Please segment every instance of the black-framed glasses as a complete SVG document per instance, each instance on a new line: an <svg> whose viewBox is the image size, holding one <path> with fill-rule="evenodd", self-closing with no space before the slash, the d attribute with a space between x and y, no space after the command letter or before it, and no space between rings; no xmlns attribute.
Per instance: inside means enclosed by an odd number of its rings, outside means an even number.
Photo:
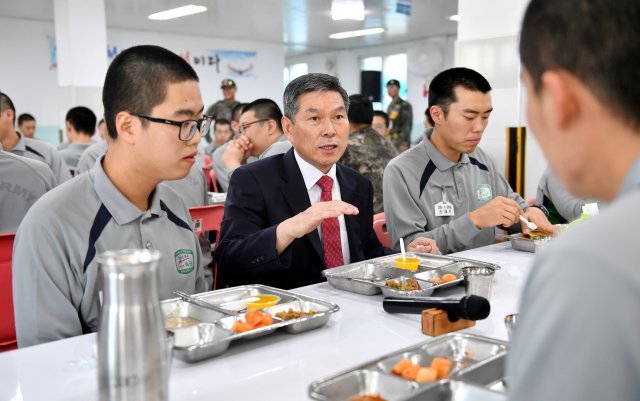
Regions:
<svg viewBox="0 0 640 401"><path fill-rule="evenodd" d="M143 119L158 123L173 125L179 127L178 138L183 141L188 141L192 139L198 131L199 132L204 135L208 132L213 118L209 116L203 116L203 118L199 120L191 120L177 121L161 118L151 116L139 113L131 113L131 114Z"/></svg>
<svg viewBox="0 0 640 401"><path fill-rule="evenodd" d="M253 125L252 124L264 122L268 121L270 119L261 119L240 125L239 129L239 133L242 134L244 134L249 126Z"/></svg>

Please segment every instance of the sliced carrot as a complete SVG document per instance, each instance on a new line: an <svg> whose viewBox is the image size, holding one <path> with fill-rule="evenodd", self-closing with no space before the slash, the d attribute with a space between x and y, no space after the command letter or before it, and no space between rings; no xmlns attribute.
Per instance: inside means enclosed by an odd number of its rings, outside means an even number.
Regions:
<svg viewBox="0 0 640 401"><path fill-rule="evenodd" d="M273 324L273 318L270 314L264 313L263 313L261 317L261 321L260 325L265 326Z"/></svg>
<svg viewBox="0 0 640 401"><path fill-rule="evenodd" d="M404 369L401 374L402 377L408 380L410 380L414 381L420 368L420 366L416 364L412 364Z"/></svg>
<svg viewBox="0 0 640 401"><path fill-rule="evenodd" d="M242 333L253 329L253 327L247 323L243 321L239 320L237 320L234 324L231 329L234 332L238 333Z"/></svg>
<svg viewBox="0 0 640 401"><path fill-rule="evenodd" d="M245 314L245 319L247 323L253 327L256 327L262 320L262 313L261 313L257 311L250 311Z"/></svg>
<svg viewBox="0 0 640 401"><path fill-rule="evenodd" d="M405 368L412 365L411 361L410 360L405 358L396 363L391 370L391 374L392 373L399 376Z"/></svg>
<svg viewBox="0 0 640 401"><path fill-rule="evenodd" d="M447 378L451 369L452 365L452 361L446 358L438 357L433 359L430 367L436 369L438 373L438 380L442 379Z"/></svg>

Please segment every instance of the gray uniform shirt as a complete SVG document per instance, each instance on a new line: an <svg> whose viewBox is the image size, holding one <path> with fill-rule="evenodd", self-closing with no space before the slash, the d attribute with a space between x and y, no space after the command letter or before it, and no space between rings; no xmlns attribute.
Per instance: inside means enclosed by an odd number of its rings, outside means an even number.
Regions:
<svg viewBox="0 0 640 401"><path fill-rule="evenodd" d="M158 267L159 283L158 292L160 299L174 297L173 291L180 290L190 294L207 290L199 244L192 230L188 209L176 193L165 185L158 185L151 197L148 211L141 211L117 189L105 174L100 163L96 163L95 168L46 193L27 213L17 233L14 247L13 264L21 267L13 270L13 295L18 345L22 347L92 332L98 329L100 310L99 293L102 289L100 275L95 256L105 251L132 248L157 249L163 254Z"/></svg>
<svg viewBox="0 0 640 401"><path fill-rule="evenodd" d="M426 237L434 239L442 253L451 253L495 243L495 227L479 229L472 223L469 212L477 209L495 197L500 196L516 200L522 208L526 208L526 201L512 190L507 182L497 171L492 161L480 148L476 148L471 154L462 154L459 163L452 162L436 149L428 139L434 130L429 128L426 139L422 143L391 160L384 172L383 181L383 196L388 230L394 248L399 249L399 238L404 238L405 245L419 237ZM436 216L435 205L445 199L453 205L453 216Z"/></svg>
<svg viewBox="0 0 640 401"><path fill-rule="evenodd" d="M640 279L638 238L640 194L640 157L628 173L620 195L601 215L588 219L559 236L537 259L525 286L520 305L520 316L508 360L508 376L510 380L510 400L525 401L556 400L569 401L640 400L640 348L637 343L640 330L640 316L637 312L637 306L640 302Z"/></svg>
<svg viewBox="0 0 640 401"><path fill-rule="evenodd" d="M57 183L60 184L72 178L71 175L62 158L54 147L45 142L24 137L21 133L16 132L20 139L13 149L10 152L18 155L43 162L49 166L56 178Z"/></svg>
<svg viewBox="0 0 640 401"><path fill-rule="evenodd" d="M39 198L56 185L56 181L50 168L42 162L15 155L3 150L0 143L0 234L16 232L23 218L29 209Z"/></svg>
<svg viewBox="0 0 640 401"><path fill-rule="evenodd" d="M85 150L87 150L93 144L74 143L59 151L59 153L65 162L69 170L76 172L77 166L80 159Z"/></svg>
<svg viewBox="0 0 640 401"><path fill-rule="evenodd" d="M536 203L547 206L548 200L552 203L559 215L568 222L574 221L581 216L582 208L585 204L595 202L574 197L567 192L550 169L548 168L543 174L537 188Z"/></svg>
<svg viewBox="0 0 640 401"><path fill-rule="evenodd" d="M228 170L224 165L222 161L222 156L229 143L228 142L215 150L212 156L212 166L221 190L223 192L227 192L229 184L230 177L234 170ZM249 157L246 162L249 163L274 155L286 153L291 148L291 144L285 135L281 134L280 138L263 152L262 154L257 157Z"/></svg>
<svg viewBox="0 0 640 401"><path fill-rule="evenodd" d="M84 151L79 160L76 169L76 173L80 174L93 168L95 164L97 159L106 153L108 149L108 142L103 140L91 145Z"/></svg>

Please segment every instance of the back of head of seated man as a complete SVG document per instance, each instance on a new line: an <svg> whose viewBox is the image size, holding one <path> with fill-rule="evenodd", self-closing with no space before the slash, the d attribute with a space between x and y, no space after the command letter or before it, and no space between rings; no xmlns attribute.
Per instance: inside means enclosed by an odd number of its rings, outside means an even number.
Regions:
<svg viewBox="0 0 640 401"><path fill-rule="evenodd" d="M423 142L391 161L384 173L384 194L385 214L392 242L397 246L400 237L412 239L423 236L435 239L442 251L448 253L491 244L495 242L495 226L520 228L519 216L524 215L544 231L555 232L554 227L548 221L541 209L527 206L523 198L513 191L485 153L478 147L493 108L490 93L491 87L485 78L476 71L465 68L453 68L439 73L431 82L429 88L429 121L434 127L427 130Z"/></svg>
<svg viewBox="0 0 640 401"><path fill-rule="evenodd" d="M372 225L373 192L371 182L355 171L337 163L346 148L349 131L348 113L349 99L337 78L324 74L307 74L292 81L285 90L282 123L285 134L295 149L239 167L231 177L221 232L221 241L215 256L221 271L227 281L239 283L262 283L284 288L293 288L322 281L321 270L390 253L390 249L382 247L376 237ZM433 241L422 238L419 242L410 244L410 249L419 244L427 246L426 251L438 251Z"/></svg>
<svg viewBox="0 0 640 401"><path fill-rule="evenodd" d="M70 109L67 113L65 120L67 137L70 145L59 151L60 155L64 158L65 162L70 170L74 172L83 153L92 143L91 139L95 131L96 123L97 119L95 114L88 108L83 106L79 106Z"/></svg>
<svg viewBox="0 0 640 401"><path fill-rule="evenodd" d="M161 299L172 297L175 289L193 294L207 289L200 247L191 226L188 210L177 194L166 185L158 185L161 181L180 179L187 175L194 164L201 132L206 131L210 121L202 116L203 106L196 72L186 61L174 53L157 46L134 46L120 53L109 66L103 89L104 114L110 138L108 152L88 171L43 196L29 211L18 231L14 251L14 263L23 267L13 272L14 305L18 343L21 347L78 335L97 330L99 321L101 281L95 256L105 251L132 248L158 249L163 256L159 263L159 295Z"/></svg>
<svg viewBox="0 0 640 401"><path fill-rule="evenodd" d="M45 142L25 137L25 135L15 129L16 117L16 109L14 103L7 94L0 91L0 141L4 150L14 154L43 162L48 165L56 178L57 183L61 184L70 179L71 175L64 161L55 148L51 145Z"/></svg>
<svg viewBox="0 0 640 401"><path fill-rule="evenodd" d="M31 114L27 113L23 113L18 116L17 125L18 123L18 129L25 137L29 138L33 138L35 134L36 128L36 119Z"/></svg>

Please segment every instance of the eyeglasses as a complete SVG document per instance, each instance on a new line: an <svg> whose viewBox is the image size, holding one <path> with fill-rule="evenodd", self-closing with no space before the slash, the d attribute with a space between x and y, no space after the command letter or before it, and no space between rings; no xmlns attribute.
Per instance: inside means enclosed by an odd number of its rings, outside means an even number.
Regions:
<svg viewBox="0 0 640 401"><path fill-rule="evenodd" d="M198 131L202 134L206 134L209 130L213 117L207 116L203 116L203 118L199 120L191 120L177 121L161 118L153 117L148 115L137 113L131 113L131 114L143 119L145 119L153 122L177 126L179 127L178 138L183 141L188 141L192 139Z"/></svg>
<svg viewBox="0 0 640 401"><path fill-rule="evenodd" d="M264 122L270 120L268 119L261 119L248 123L246 123L240 126L239 128L239 132L240 134L244 134L249 126L253 124L258 123Z"/></svg>

